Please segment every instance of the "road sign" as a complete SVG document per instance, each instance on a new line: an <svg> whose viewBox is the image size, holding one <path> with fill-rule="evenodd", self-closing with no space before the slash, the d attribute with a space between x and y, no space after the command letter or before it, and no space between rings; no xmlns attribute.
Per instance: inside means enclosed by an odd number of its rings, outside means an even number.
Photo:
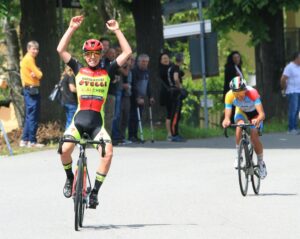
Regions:
<svg viewBox="0 0 300 239"><path fill-rule="evenodd" d="M191 22L179 24L176 24L164 26L163 35L164 33L164 39L167 39L181 37L187 36L198 35L200 34L200 21L195 21L197 22ZM204 21L205 29L205 33L207 33L211 32L211 20L206 20Z"/></svg>
<svg viewBox="0 0 300 239"><path fill-rule="evenodd" d="M205 56L205 70L206 76L214 76L219 75L218 53L217 40L217 33L213 32L212 33L208 33L204 34L205 42L204 40ZM193 78L198 78L202 76L201 64L202 64L201 58L199 53L201 53L200 44L199 45L200 40L199 37L194 36L189 38L189 50L191 59L190 61L191 67L191 71Z"/></svg>

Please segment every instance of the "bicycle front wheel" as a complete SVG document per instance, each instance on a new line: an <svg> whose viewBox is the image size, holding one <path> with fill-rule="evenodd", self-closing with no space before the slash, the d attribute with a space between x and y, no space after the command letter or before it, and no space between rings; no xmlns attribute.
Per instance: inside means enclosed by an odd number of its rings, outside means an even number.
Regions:
<svg viewBox="0 0 300 239"><path fill-rule="evenodd" d="M254 172L251 176L252 187L255 194L257 195L259 194L260 186L260 181L259 170L258 161L257 159L253 160L253 155L251 155L251 158L253 166Z"/></svg>
<svg viewBox="0 0 300 239"><path fill-rule="evenodd" d="M248 166L247 164L249 157L248 144L244 141L242 139L239 145L238 162L238 174L240 190L242 195L245 196L247 195L249 178L248 170Z"/></svg>
<svg viewBox="0 0 300 239"><path fill-rule="evenodd" d="M82 163L79 162L78 169L77 169L76 188L75 200L74 204L75 218L75 230L77 231L79 230L79 226L82 227L83 213L82 215L83 201L82 194L83 176L83 167Z"/></svg>

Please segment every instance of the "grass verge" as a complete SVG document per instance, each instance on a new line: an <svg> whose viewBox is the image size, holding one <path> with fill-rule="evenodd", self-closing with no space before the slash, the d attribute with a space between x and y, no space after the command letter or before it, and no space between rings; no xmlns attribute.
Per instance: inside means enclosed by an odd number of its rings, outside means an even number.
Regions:
<svg viewBox="0 0 300 239"><path fill-rule="evenodd" d="M225 131L221 128L211 128L207 129L194 127L187 125L180 125L180 131L182 136L187 139L198 139L205 138L223 136ZM264 125L263 133L286 132L287 126L287 121L285 120L274 119L267 122ZM41 148L20 148L17 143L12 145L13 154L15 155L32 152L51 149L57 149L57 140L49 142L45 147ZM166 128L161 125L154 127L154 141L162 141L166 140L167 134ZM5 143L4 140L1 140L0 151L1 156L5 155L9 155L9 152ZM152 137L151 131L149 127L144 127L144 140L151 141ZM232 130L228 130L229 135L233 135L234 131Z"/></svg>

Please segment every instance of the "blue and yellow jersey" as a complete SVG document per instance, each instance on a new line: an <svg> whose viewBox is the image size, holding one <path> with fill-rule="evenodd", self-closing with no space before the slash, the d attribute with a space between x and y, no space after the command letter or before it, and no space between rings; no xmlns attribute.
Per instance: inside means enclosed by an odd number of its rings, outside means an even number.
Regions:
<svg viewBox="0 0 300 239"><path fill-rule="evenodd" d="M237 107L240 110L247 113L247 112L251 112L256 110L255 106L258 105L262 104L259 93L258 94L257 90L249 86L247 86L246 91L245 98L241 101L237 99L234 95L232 90L228 91L225 97L225 109L232 109L232 107L233 105Z"/></svg>

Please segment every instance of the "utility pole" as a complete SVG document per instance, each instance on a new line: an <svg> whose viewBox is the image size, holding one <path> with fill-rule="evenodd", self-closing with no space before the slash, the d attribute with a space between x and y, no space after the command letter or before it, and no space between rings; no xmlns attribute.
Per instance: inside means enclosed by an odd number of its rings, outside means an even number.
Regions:
<svg viewBox="0 0 300 239"><path fill-rule="evenodd" d="M204 36L205 32L205 25L202 12L202 0L198 0L198 9L200 25L200 44L201 68L201 72L203 83L204 102L204 112L205 124L205 128L208 128L208 115L207 98L206 79L206 73L205 54L205 40Z"/></svg>

